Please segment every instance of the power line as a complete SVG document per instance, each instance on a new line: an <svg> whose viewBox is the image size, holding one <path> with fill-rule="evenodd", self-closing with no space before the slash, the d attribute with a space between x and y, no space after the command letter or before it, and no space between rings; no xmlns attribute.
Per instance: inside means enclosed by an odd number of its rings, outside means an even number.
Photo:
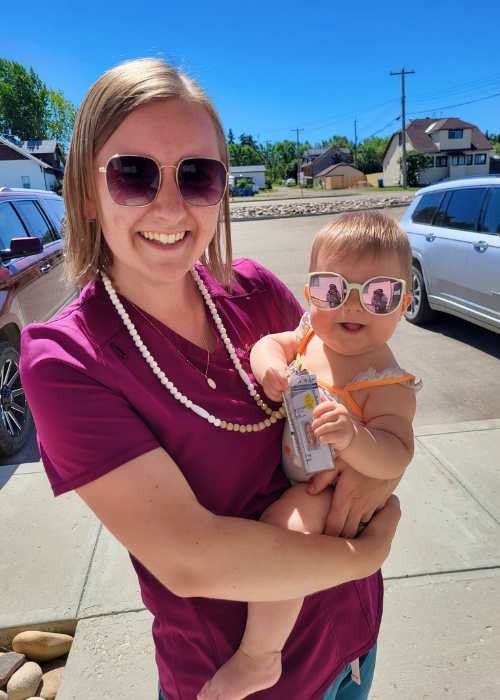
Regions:
<svg viewBox="0 0 500 700"><path fill-rule="evenodd" d="M411 113L414 114L421 114L425 113L441 111L452 108L466 105L485 100L491 99L500 95L500 92L489 96L465 102L452 105L449 105L445 107L435 108L423 110L416 112L412 110Z"/></svg>

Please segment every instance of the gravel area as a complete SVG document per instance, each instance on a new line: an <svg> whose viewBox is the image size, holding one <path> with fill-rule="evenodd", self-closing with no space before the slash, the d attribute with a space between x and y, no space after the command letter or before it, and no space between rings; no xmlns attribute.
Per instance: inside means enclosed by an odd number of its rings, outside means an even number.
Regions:
<svg viewBox="0 0 500 700"><path fill-rule="evenodd" d="M413 200L413 195L376 198L367 197L354 200L343 200L323 202L306 202L268 205L258 204L254 206L236 207L231 208L231 220L243 220L265 218L277 218L299 216L305 216L325 214L333 214L348 211L367 209L377 209L407 205Z"/></svg>

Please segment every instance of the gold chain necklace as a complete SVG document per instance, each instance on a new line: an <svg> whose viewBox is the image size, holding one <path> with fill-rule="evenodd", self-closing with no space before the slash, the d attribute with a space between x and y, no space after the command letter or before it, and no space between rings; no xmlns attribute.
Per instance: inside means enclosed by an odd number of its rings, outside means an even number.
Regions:
<svg viewBox="0 0 500 700"><path fill-rule="evenodd" d="M208 377L209 359L209 349L202 331L201 332L207 353L207 362L205 374L194 365L183 354L155 325L134 303L122 294L136 311L144 318L175 351L195 370L204 378L210 388L216 389L216 385L213 379Z"/></svg>

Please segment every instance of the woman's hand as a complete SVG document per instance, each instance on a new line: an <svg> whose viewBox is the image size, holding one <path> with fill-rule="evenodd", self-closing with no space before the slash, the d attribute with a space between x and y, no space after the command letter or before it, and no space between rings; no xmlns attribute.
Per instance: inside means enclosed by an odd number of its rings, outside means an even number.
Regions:
<svg viewBox="0 0 500 700"><path fill-rule="evenodd" d="M324 535L339 536L345 538L354 538L363 528L359 528L359 523L370 521L374 513L384 507L402 477L389 480L376 479L365 476L348 466L341 458L337 456L335 471L322 472L316 475L308 489L309 493L318 493L331 483L333 478L338 477L333 496L331 509L327 519Z"/></svg>

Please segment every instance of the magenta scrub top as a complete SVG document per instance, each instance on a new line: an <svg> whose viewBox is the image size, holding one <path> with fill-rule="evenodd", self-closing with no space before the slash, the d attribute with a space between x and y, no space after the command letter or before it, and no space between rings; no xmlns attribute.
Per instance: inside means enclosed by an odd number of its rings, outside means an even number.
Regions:
<svg viewBox="0 0 500 700"><path fill-rule="evenodd" d="M30 325L22 333L21 377L36 424L42 461L56 496L81 486L161 445L177 463L201 505L217 515L258 519L265 508L282 494L289 484L280 466L282 420L262 431L241 434L217 428L179 403L158 380L140 354L99 280L86 286L78 299L50 322ZM263 700L319 700L345 665L370 650L376 641L382 610L382 580L379 574L308 597L283 652L283 676L275 686L257 694ZM153 634L162 693L170 700L193 700L206 681L235 652L243 635L247 608L246 603L202 598L181 598L168 591L135 557L131 558L139 578L144 603L154 616ZM256 263L245 259L235 262L236 281L230 294L197 265L243 366L249 374L249 350L262 335L295 329L303 312L291 293L277 278ZM265 416L250 397L219 336L211 315L206 314L218 339L216 352L211 354L209 376L216 380L217 390L210 389L203 378L122 298L125 308L155 360L183 394L215 416L230 422L259 423ZM206 352L155 320L157 326L202 373L206 365Z"/></svg>

